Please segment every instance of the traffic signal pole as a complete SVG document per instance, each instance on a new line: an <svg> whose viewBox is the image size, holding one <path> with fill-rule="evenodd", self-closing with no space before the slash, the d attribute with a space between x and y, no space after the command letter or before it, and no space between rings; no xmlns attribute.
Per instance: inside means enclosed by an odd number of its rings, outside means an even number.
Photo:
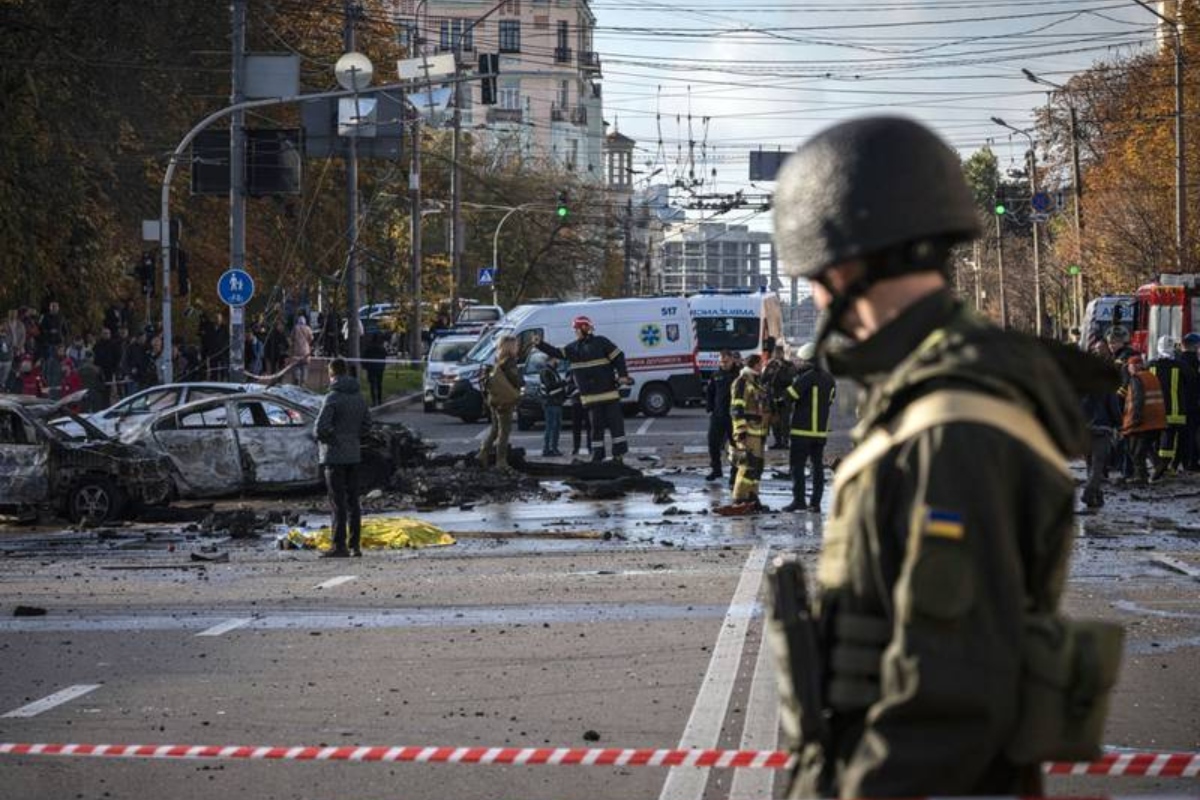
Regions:
<svg viewBox="0 0 1200 800"><path fill-rule="evenodd" d="M245 226L246 204L245 179L245 112L240 110L231 114L230 137L230 241L229 245L230 269L245 269ZM236 106L244 100L246 26L246 0L233 0L231 8L233 19L232 44L232 81L231 104ZM239 382L244 379L244 307L229 307L229 379Z"/></svg>

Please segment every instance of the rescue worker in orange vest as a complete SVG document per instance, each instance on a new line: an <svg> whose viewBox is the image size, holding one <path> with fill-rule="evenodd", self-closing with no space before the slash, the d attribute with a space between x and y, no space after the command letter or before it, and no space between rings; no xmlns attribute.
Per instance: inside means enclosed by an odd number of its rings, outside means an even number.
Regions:
<svg viewBox="0 0 1200 800"><path fill-rule="evenodd" d="M733 421L734 458L737 468L731 505L717 510L724 514L750 514L766 510L759 497L759 487L764 465L764 451L767 432L768 397L766 388L761 384L762 356L754 353L747 359L746 364L732 386L731 414Z"/></svg>
<svg viewBox="0 0 1200 800"><path fill-rule="evenodd" d="M1161 385L1157 377L1147 370L1143 358L1139 355L1132 355L1126 362L1129 379L1120 391L1124 398L1124 411L1121 433L1128 443L1135 483L1144 484L1148 481L1147 462L1151 465L1151 480L1157 480L1162 472L1161 461L1157 454L1157 442L1167 426L1165 405Z"/></svg>
<svg viewBox="0 0 1200 800"><path fill-rule="evenodd" d="M1196 374L1178 357L1176 343L1173 337L1163 335L1157 341L1158 357L1149 364L1149 371L1157 377L1161 386L1165 405L1166 427L1159 440L1158 455L1160 459L1159 473L1153 476L1156 480L1167 469L1183 470L1188 450L1186 443L1189 411L1195 404Z"/></svg>
<svg viewBox="0 0 1200 800"><path fill-rule="evenodd" d="M832 403L836 395L836 384L832 375L820 367L816 359L816 344L810 341L800 348L798 355L800 363L798 373L786 391L792 402L790 433L790 465L793 483L793 500L782 511L808 511L819 512L824 488L824 469L823 456L830 428ZM805 464L810 466L812 478L812 493L807 505L805 499Z"/></svg>

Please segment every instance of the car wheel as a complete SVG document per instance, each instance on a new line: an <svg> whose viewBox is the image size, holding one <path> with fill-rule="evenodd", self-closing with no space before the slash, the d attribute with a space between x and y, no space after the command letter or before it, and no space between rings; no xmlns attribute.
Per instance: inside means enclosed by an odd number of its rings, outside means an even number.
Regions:
<svg viewBox="0 0 1200 800"><path fill-rule="evenodd" d="M673 398L668 387L663 384L651 384L644 388L640 396L639 405L643 413L649 417L660 417L666 415L671 409L673 405Z"/></svg>
<svg viewBox="0 0 1200 800"><path fill-rule="evenodd" d="M67 511L70 520L77 523L88 517L97 522L107 522L117 519L121 511L122 497L110 479L102 477L88 477L77 482L70 491L67 501Z"/></svg>

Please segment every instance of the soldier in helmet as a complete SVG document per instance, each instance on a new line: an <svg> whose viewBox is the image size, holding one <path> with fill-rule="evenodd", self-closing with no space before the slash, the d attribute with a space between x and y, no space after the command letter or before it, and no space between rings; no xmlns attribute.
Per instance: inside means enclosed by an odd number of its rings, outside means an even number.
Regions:
<svg viewBox="0 0 1200 800"><path fill-rule="evenodd" d="M1077 350L1056 354L1033 337L1003 331L967 308L950 292L950 248L980 234L979 218L957 156L936 135L916 122L896 117L868 117L837 125L814 136L788 160L779 175L773 215L777 248L788 275L810 279L817 307L826 314L816 344L834 375L854 379L865 389L853 452L837 467L818 571L816 596L825 723L817 736L805 731L802 710L784 694L783 727L799 733L790 796L865 797L1040 793L1040 764L1013 741L1024 711L1019 700L1025 615L1056 612L1071 548L1075 483L1066 461L1086 451L1088 436L1075 391L1058 361L1073 358L1110 381L1116 379Z"/></svg>

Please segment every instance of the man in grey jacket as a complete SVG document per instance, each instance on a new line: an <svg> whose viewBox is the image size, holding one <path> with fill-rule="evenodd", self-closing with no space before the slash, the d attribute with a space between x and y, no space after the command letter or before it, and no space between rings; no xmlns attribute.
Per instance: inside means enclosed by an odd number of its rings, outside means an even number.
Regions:
<svg viewBox="0 0 1200 800"><path fill-rule="evenodd" d="M319 461L323 468L330 501L333 511L333 547L321 557L360 556L361 508L359 495L358 466L361 460L361 439L368 433L370 426L370 413L357 379L348 374L347 362L341 358L335 358L329 363L330 389L323 402L316 424L316 435L319 445Z"/></svg>

